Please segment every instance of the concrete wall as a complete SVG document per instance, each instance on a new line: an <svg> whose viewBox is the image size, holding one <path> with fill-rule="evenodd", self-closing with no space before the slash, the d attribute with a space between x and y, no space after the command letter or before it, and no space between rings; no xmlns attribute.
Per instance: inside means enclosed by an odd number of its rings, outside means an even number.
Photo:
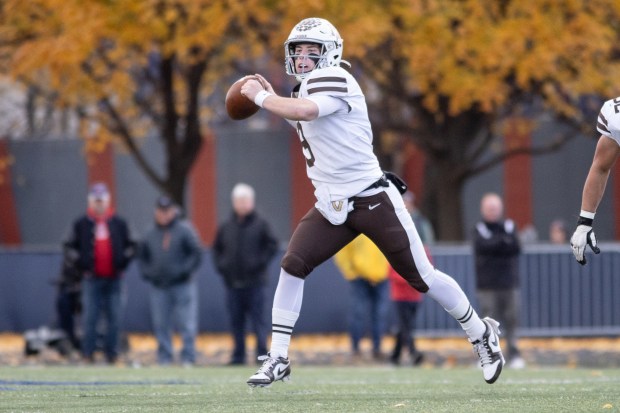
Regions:
<svg viewBox="0 0 620 413"><path fill-rule="evenodd" d="M12 181L23 245L59 245L74 219L85 211L88 180L82 140L51 140L47 141L11 141L10 150L15 160L12 166ZM231 212L230 193L235 183L242 181L253 185L257 192L257 209L269 220L278 239L286 243L291 233L289 214L290 206L289 144L291 136L288 129L250 134L233 129L217 134L217 153L218 183L217 192L211 195L217 197L217 222L226 219ZM159 192L138 167L133 159L121 149L116 149L114 159L117 212L127 219L137 237L151 225L153 205ZM155 165L164 165L164 159L161 144L155 139L149 139L142 145L142 151L146 158ZM211 211L190 211L191 214L214 213Z"/></svg>
<svg viewBox="0 0 620 413"><path fill-rule="evenodd" d="M61 256L59 251L39 250L0 250L0 327L0 332L7 331L19 332L45 325L54 325L56 321L55 301L57 292L53 282L59 276ZM300 331L312 332L323 331L346 331L348 298L348 285L331 260L317 268L308 282L304 298L304 305L308 310L308 314L300 317L298 327ZM214 268L210 252L206 250L201 268L195 273L198 284L200 301L199 310L200 317L199 330L205 332L221 332L228 331L228 316L225 299L226 295L224 284ZM148 285L140 278L135 262L131 263L125 275L125 315L124 328L128 331L150 331L150 316L148 306ZM270 280L267 290L266 317L270 320L272 299L279 275L279 262L283 252L281 251L273 260L269 268Z"/></svg>
<svg viewBox="0 0 620 413"><path fill-rule="evenodd" d="M58 245L73 219L84 211L86 204L87 174L81 141L12 141L9 148L15 159L12 168L13 187L24 245ZM287 242L294 227L291 216L291 129L283 124L250 133L241 126L220 130L216 135L217 189L213 196L217 196L217 223L230 215L230 192L236 182L242 181L253 185L257 191L257 208L270 222L276 235L283 243ZM549 223L556 218L563 218L571 228L579 212L581 192L597 141L581 137L573 140L560 151L532 158L533 180L532 184L534 223L539 233L539 239L547 240ZM117 194L116 201L118 212L126 218L138 236L151 224L153 201L159 192L138 168L132 158L117 148L114 158ZM479 199L487 191L503 192L503 169L500 165L470 180L463 190L463 212L466 239L470 238L471 229L479 218ZM597 215L597 235L600 240L611 240L614 236L614 214L612 202L613 175ZM145 141L142 150L146 157L159 165L163 165L162 147L156 139ZM556 130L549 124L542 124L533 137L534 142L555 137ZM194 214L209 213L213 211L190 211L190 217Z"/></svg>
<svg viewBox="0 0 620 413"><path fill-rule="evenodd" d="M522 291L521 324L522 332L529 336L592 335L620 335L620 279L617 275L620 267L620 244L601 244L602 253L595 257L588 253L588 266L577 265L568 247L542 245L528 246L521 260L521 287ZM12 331L19 332L45 325L53 325L56 318L54 303L56 291L51 281L59 275L60 253L52 251L0 250L0 331ZM349 286L330 259L314 271L305 282L302 310L295 333L347 332L349 313ZM226 308L224 284L214 270L210 253L207 249L203 264L197 273L200 301L200 332L228 332L228 314ZM476 309L475 284L471 246L435 247L431 249L436 267L449 274L459 283ZM147 284L137 274L136 265L132 263L126 275L126 303L124 329L128 331L150 331ZM421 336L463 335L458 323L430 298L424 298L418 314L416 329ZM265 315L269 320L273 294L278 278L281 253L273 260L269 269L270 281Z"/></svg>
<svg viewBox="0 0 620 413"><path fill-rule="evenodd" d="M580 211L582 189L594 154L596 139L577 137L570 141L558 152L532 157L532 188L534 225L538 231L539 240L548 240L548 229L551 222L558 218L565 220L571 233ZM470 240L474 225L480 219L479 208L480 199L484 193L491 191L504 194L503 166L499 165L471 179L465 186L463 198L463 214L466 231L466 239ZM596 224L596 235L599 240L614 240L614 222L618 219L613 210L613 185L614 177L612 172L609 180L606 193L597 211ZM558 133L557 126L550 123L541 123L532 136L532 143L537 145L556 138Z"/></svg>

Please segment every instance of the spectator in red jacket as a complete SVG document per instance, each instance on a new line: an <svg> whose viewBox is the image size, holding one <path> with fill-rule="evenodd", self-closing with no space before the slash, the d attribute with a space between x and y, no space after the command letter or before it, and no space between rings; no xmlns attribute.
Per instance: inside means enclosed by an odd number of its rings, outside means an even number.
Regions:
<svg viewBox="0 0 620 413"><path fill-rule="evenodd" d="M81 347L84 358L88 363L94 361L94 353L96 349L97 327L102 315L106 318L106 328L103 348L107 362L111 364L116 362L119 352L119 339L121 326L122 308L123 273L135 253L135 242L131 239L128 225L124 219L115 214L111 206L110 194L105 183L97 183L92 186L88 195L88 211L74 222L68 239L64 245L76 258L76 266L82 277L83 335Z"/></svg>

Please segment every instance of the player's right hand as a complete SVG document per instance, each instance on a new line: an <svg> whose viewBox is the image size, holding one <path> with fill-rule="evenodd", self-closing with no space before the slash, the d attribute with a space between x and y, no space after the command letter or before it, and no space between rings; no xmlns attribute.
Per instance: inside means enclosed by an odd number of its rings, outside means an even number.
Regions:
<svg viewBox="0 0 620 413"><path fill-rule="evenodd" d="M597 243L595 235L591 226L581 224L577 226L575 231L571 238L570 242L574 256L579 264L584 265L586 264L585 250L588 244L595 254L599 254L601 250L597 247Z"/></svg>
<svg viewBox="0 0 620 413"><path fill-rule="evenodd" d="M272 86L267 80L267 79L260 74L259 75L258 73L254 75L258 80L261 84L265 90L271 93L276 94Z"/></svg>

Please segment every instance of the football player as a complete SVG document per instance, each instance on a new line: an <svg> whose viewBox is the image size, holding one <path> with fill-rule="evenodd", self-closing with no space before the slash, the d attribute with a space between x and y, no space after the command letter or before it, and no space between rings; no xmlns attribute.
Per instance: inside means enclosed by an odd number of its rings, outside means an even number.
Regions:
<svg viewBox="0 0 620 413"><path fill-rule="evenodd" d="M581 210L576 229L570 240L573 253L578 263L585 266L586 262L585 249L588 244L595 254L600 253L592 226L597 208L602 198L611 169L620 155L620 97L604 102L598 117L597 130L601 135L598 141L592 163L583 188Z"/></svg>
<svg viewBox="0 0 620 413"><path fill-rule="evenodd" d="M392 174L383 172L373 151L373 139L364 95L356 80L342 66L343 41L335 27L329 21L319 18L307 18L294 27L284 45L286 73L295 77L299 82L291 97L278 96L266 78L257 74L257 80L247 80L240 92L261 107L287 120L298 132L307 166L307 174L315 188L316 203L296 227L281 263L281 270L272 308L272 341L269 353L259 358L265 362L247 382L250 386L266 387L278 380L289 380L291 371L288 350L293 330L301 309L304 281L314 268L328 259L360 234L365 234L378 246L393 267L411 286L435 299L464 329L480 360L485 381L495 383L502 370L504 359L499 344L499 324L491 318L480 319L459 285L448 275L434 268L428 259L417 231L400 195L404 183Z"/></svg>

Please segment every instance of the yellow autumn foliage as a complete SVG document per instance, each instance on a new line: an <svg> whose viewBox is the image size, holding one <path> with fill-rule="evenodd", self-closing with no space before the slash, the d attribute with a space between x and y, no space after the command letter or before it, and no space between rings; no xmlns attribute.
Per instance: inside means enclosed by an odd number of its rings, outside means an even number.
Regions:
<svg viewBox="0 0 620 413"><path fill-rule="evenodd" d="M5 0L2 5L0 28L0 67L13 78L61 92L59 104L83 107L97 104L101 99L112 98L118 113L140 115L136 109L135 96L140 85L136 80L136 67L146 68L155 53L164 58L174 56L174 109L182 116L187 109L187 99L193 88L182 77L183 70L202 61L206 63L202 93L214 93L220 80L234 71L237 63L263 57L282 62L283 43L294 24L307 16L325 17L335 24L345 40L344 58L358 62L363 68L363 74L380 86L379 93L394 93L386 86L395 81L392 69L396 63L401 67L398 82L404 96L420 95L428 111L439 112L441 99L448 99L447 115L455 115L474 108L489 113L501 109L515 92L540 93L554 111L569 116L576 111L570 100L584 94L620 95L619 76L620 2L613 0L426 0L358 1L322 0L313 2L260 0L125 0L121 1L85 0ZM161 100L153 100L153 111L163 111ZM200 111L208 114L214 112L208 108Z"/></svg>
<svg viewBox="0 0 620 413"><path fill-rule="evenodd" d="M126 0L120 1L86 0L6 0L1 4L0 36L7 41L0 43L0 58L3 71L16 79L43 89L59 91L59 104L83 108L95 106L104 98L112 101L117 112L124 115L132 113L137 115L135 97L140 91L139 70L148 69L151 59L172 59L174 104L179 117L185 115L187 110L187 100L196 87L211 93L215 87L205 84L188 85L188 73L194 65L205 63L206 79L213 83L234 71L233 61L241 59L253 59L265 53L265 47L258 37L269 25L272 9L265 6L268 2L256 0L232 1L193 0ZM162 112L162 101L156 99L151 102L154 111Z"/></svg>
<svg viewBox="0 0 620 413"><path fill-rule="evenodd" d="M543 0L498 1L494 0L431 0L422 2L413 0L397 0L388 2L374 16L377 20L393 22L377 33L378 39L344 33L346 44L356 43L350 48L355 52L362 49L358 44L393 45L374 49L372 55L361 54L355 57L362 63L369 60L373 65L364 65L368 75L382 84L388 81L381 66L397 61L405 62L405 73L400 79L405 94L417 94L423 96L428 110L437 111L440 97L449 98L449 115L455 115L474 107L485 112L492 112L503 106L513 92L544 92L552 109L570 114L575 110L567 103L566 94L572 98L585 94L598 94L604 96L615 96L620 93L618 47L620 36L620 2L612 0L577 0L565 1ZM561 86L555 88L539 87L546 84Z"/></svg>

